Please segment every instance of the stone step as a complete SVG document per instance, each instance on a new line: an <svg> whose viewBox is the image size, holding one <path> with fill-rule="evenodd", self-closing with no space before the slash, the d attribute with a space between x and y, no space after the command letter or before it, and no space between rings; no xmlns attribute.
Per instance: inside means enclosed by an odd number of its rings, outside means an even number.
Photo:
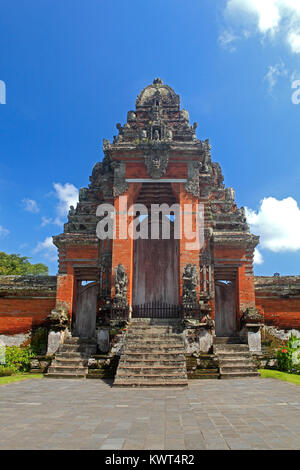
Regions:
<svg viewBox="0 0 300 470"><path fill-rule="evenodd" d="M227 344L245 344L245 340L243 338L239 337L214 337L213 339L213 343L214 345Z"/></svg>
<svg viewBox="0 0 300 470"><path fill-rule="evenodd" d="M142 341L146 340L151 341L149 340L159 341L157 340L164 341L173 340L182 341L182 334L170 333L172 334L165 333L159 334L159 337L157 333L149 333L145 332L145 334L139 332L137 333L128 332L126 335L126 340L131 340L135 341L138 340L142 340Z"/></svg>
<svg viewBox="0 0 300 470"><path fill-rule="evenodd" d="M251 358L249 357L250 358L245 358L227 359L221 359L219 362L220 366L225 367L229 367L250 366L252 367L253 366L253 362Z"/></svg>
<svg viewBox="0 0 300 470"><path fill-rule="evenodd" d="M51 373L60 373L58 374L64 373L77 375L80 374L84 375L87 374L88 370L88 368L86 367L74 367L56 366L58 365L53 366L51 365L48 370L50 374Z"/></svg>
<svg viewBox="0 0 300 470"><path fill-rule="evenodd" d="M223 366L221 363L220 368L220 373L222 374L227 373L231 373L250 372L256 372L256 367L253 365L249 365L231 366Z"/></svg>
<svg viewBox="0 0 300 470"><path fill-rule="evenodd" d="M144 334L147 330L150 334L151 332L155 333L158 332L164 334L179 334L183 332L183 329L181 324L167 324L163 325L129 325L127 331L138 332L142 334Z"/></svg>
<svg viewBox="0 0 300 470"><path fill-rule="evenodd" d="M248 349L248 351L244 351L234 352L235 351L229 352L225 351L219 352L217 353L219 361L220 360L227 360L239 358L251 359L252 357L249 351Z"/></svg>
<svg viewBox="0 0 300 470"><path fill-rule="evenodd" d="M122 357L127 358L131 358L134 360L144 360L142 359L148 360L146 359L153 360L158 360L162 359L169 360L177 360L175 359L185 360L185 351L181 351L179 354L176 350L175 353L171 351L166 351L162 356L161 352L156 353L151 351L146 353L143 349L141 352L135 350L127 354L126 350L122 355Z"/></svg>
<svg viewBox="0 0 300 470"><path fill-rule="evenodd" d="M182 320L177 317L171 318L172 317L168 318L132 318L130 321L130 325L134 325L138 324L154 326L169 325L180 325Z"/></svg>
<svg viewBox="0 0 300 470"><path fill-rule="evenodd" d="M133 345L127 346L125 341L124 352L126 354L137 353L141 354L145 353L152 354L159 354L164 355L165 353L180 354L184 354L185 350L183 346L180 346L174 345L166 347L167 346L159 346L150 344L144 347Z"/></svg>
<svg viewBox="0 0 300 470"><path fill-rule="evenodd" d="M245 344L246 345L240 344L229 344L225 345L214 345L213 347L214 353L219 354L219 353L228 352L234 353L239 352L249 352L249 346Z"/></svg>
<svg viewBox="0 0 300 470"><path fill-rule="evenodd" d="M256 371L254 372L232 372L222 373L220 378L223 379L228 379L243 378L260 377L260 373Z"/></svg>
<svg viewBox="0 0 300 470"><path fill-rule="evenodd" d="M96 341L94 344L94 342L82 340L81 338L70 337L68 338L67 338L61 346L66 346L69 348L73 347L76 348L93 349L95 349L97 346Z"/></svg>
<svg viewBox="0 0 300 470"><path fill-rule="evenodd" d="M182 341L178 341L178 339L174 339L170 338L164 340L158 339L149 340L148 338L142 339L138 339L134 340L130 338L131 339L126 340L126 345L129 346L135 346L146 347L150 346L165 347L169 347L169 346L173 347L177 346L179 347L183 345Z"/></svg>
<svg viewBox="0 0 300 470"><path fill-rule="evenodd" d="M193 380L211 379L218 379L220 378L220 374L218 370L219 369L210 369L212 370L204 369L198 369L195 371L188 371L187 374L188 378Z"/></svg>
<svg viewBox="0 0 300 470"><path fill-rule="evenodd" d="M59 347L59 351L64 351L68 352L75 351L85 350L85 348L83 345L75 343L64 343Z"/></svg>
<svg viewBox="0 0 300 470"><path fill-rule="evenodd" d="M67 358L61 357L54 357L56 358L52 361L51 366L56 366L54 365L63 366L78 366L87 367L87 360L82 360L82 358L74 359Z"/></svg>
<svg viewBox="0 0 300 470"><path fill-rule="evenodd" d="M174 361L163 360L163 359L159 361L157 360L146 360L126 359L121 359L119 363L119 365L126 366L136 365L140 367L142 366L147 367L155 367L164 366L175 367L186 366L186 362L182 360L172 360Z"/></svg>
<svg viewBox="0 0 300 470"><path fill-rule="evenodd" d="M86 374L79 374L61 373L49 373L49 372L43 377L47 378L60 379L82 379L86 378Z"/></svg>
<svg viewBox="0 0 300 470"><path fill-rule="evenodd" d="M82 360L83 360L87 359L87 355L81 352L75 351L66 352L62 352L58 351L55 355L55 359L64 358L74 359L78 358Z"/></svg>
<svg viewBox="0 0 300 470"><path fill-rule="evenodd" d="M137 366L127 367L121 365L118 369L117 376L121 376L128 375L132 376L139 375L153 375L157 376L172 375L185 375L186 371L183 366L179 368L175 367L163 367L165 366L157 367L141 367Z"/></svg>

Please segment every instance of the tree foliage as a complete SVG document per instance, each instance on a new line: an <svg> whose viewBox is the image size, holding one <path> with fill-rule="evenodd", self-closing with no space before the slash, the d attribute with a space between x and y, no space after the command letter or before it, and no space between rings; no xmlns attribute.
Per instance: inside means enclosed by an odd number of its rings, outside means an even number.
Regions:
<svg viewBox="0 0 300 470"><path fill-rule="evenodd" d="M22 257L18 254L8 254L4 252L0 252L0 275L26 275L30 274L35 275L47 275L49 271L47 266L43 263L39 263L33 264L29 262L30 257Z"/></svg>

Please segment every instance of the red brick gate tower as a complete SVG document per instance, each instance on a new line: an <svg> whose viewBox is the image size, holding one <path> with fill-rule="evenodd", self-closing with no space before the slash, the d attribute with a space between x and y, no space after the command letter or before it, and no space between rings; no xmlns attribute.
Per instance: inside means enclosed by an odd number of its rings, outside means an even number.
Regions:
<svg viewBox="0 0 300 470"><path fill-rule="evenodd" d="M198 124L190 125L188 112L180 108L180 97L159 79L155 79L153 83L142 90L136 101L136 111L128 111L127 122L124 126L117 124L118 134L111 143L104 139L104 160L94 166L88 188L80 189L79 202L76 208L71 207L63 234L54 237L54 242L59 250L59 270L57 294L57 308L62 307L75 316L78 332L79 317L87 313L95 317L100 305L111 302L112 306L128 308L130 312L136 305L167 304L172 307L190 304L197 305L200 315L210 313L216 324L216 334L220 336L231 336L240 329L239 320L244 310L255 306L253 266L253 253L259 238L250 234L243 209L237 209L233 188L225 188L220 165L212 162L209 141L198 140L195 133ZM130 235L135 214L128 215L127 210L133 204L142 204L149 210L153 204L179 204L184 213L175 229L178 213L171 221L171 236L169 240L153 239L133 239ZM96 234L97 223L104 217L96 216L97 207L103 203L114 205L114 239L100 240ZM184 229L188 221L188 217L192 217L195 230L195 215L199 207L203 209L203 228L204 240L200 247L192 242ZM160 219L161 226L167 221L163 215ZM83 287L82 281L94 281ZM148 224L150 216L141 223ZM179 228L180 236L173 234ZM92 300L96 296L98 305Z"/></svg>

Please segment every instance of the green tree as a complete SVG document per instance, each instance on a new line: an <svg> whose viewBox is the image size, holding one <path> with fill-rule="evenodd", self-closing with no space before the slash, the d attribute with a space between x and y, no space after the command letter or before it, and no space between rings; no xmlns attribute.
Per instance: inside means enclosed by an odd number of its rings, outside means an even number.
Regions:
<svg viewBox="0 0 300 470"><path fill-rule="evenodd" d="M18 254L8 254L4 252L0 252L0 275L26 275L30 274L35 275L48 275L49 271L48 267L44 264L40 263L34 264L29 263L29 257L22 257Z"/></svg>

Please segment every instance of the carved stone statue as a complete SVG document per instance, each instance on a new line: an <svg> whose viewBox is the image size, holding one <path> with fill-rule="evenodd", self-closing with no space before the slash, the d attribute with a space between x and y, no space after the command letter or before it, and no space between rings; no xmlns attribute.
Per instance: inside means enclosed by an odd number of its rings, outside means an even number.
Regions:
<svg viewBox="0 0 300 470"><path fill-rule="evenodd" d="M135 121L136 119L136 113L133 111L129 111L127 114L127 120L128 122Z"/></svg>
<svg viewBox="0 0 300 470"><path fill-rule="evenodd" d="M54 309L53 309L48 317L48 318L54 327L63 328L67 328L69 324L69 317L67 311L68 310L63 307L58 307Z"/></svg>
<svg viewBox="0 0 300 470"><path fill-rule="evenodd" d="M119 307L123 306L127 306L127 290L128 278L123 265L119 264L117 268L115 268L115 290L114 305Z"/></svg>
<svg viewBox="0 0 300 470"><path fill-rule="evenodd" d="M100 185L100 179L101 175L102 165L100 162L97 162L94 166L92 171L92 175L90 177L90 181L92 185Z"/></svg>
<svg viewBox="0 0 300 470"><path fill-rule="evenodd" d="M197 302L197 295L196 288L198 281L198 275L196 265L187 264L187 265L184 270L183 277L182 275L183 283L183 294L182 301L183 305L195 305Z"/></svg>
<svg viewBox="0 0 300 470"><path fill-rule="evenodd" d="M75 216L76 215L76 211L74 207L74 206L71 205L69 211L68 218L72 216Z"/></svg>
<svg viewBox="0 0 300 470"><path fill-rule="evenodd" d="M147 138L147 132L144 128L142 131L141 129L140 136L142 140L148 139Z"/></svg>
<svg viewBox="0 0 300 470"><path fill-rule="evenodd" d="M171 141L173 137L173 133L172 130L168 129L166 133L166 135L167 139Z"/></svg>
<svg viewBox="0 0 300 470"><path fill-rule="evenodd" d="M159 135L159 131L156 129L153 134L153 140L157 140L155 141L159 140L160 136Z"/></svg>
<svg viewBox="0 0 300 470"><path fill-rule="evenodd" d="M79 201L86 201L88 198L88 188L80 188L79 195Z"/></svg>
<svg viewBox="0 0 300 470"><path fill-rule="evenodd" d="M242 325L251 324L258 324L263 323L263 317L258 311L256 308L247 308L243 313L242 317L241 318L241 323Z"/></svg>

